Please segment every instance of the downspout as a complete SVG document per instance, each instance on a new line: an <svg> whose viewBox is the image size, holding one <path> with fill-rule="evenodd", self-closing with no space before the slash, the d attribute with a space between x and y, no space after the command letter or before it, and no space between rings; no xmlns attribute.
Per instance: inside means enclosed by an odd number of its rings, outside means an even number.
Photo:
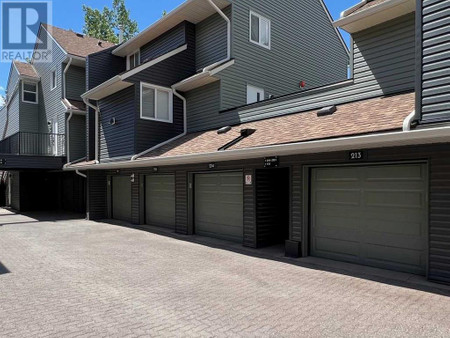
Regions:
<svg viewBox="0 0 450 338"><path fill-rule="evenodd" d="M134 161L140 157L145 155L152 151L161 147L182 137L186 135L187 133L187 102L185 97L178 93L176 89L172 87L173 93L173 94L179 98L183 101L183 133L178 135L175 137L161 143L138 154L134 155L131 159L131 161Z"/></svg>
<svg viewBox="0 0 450 338"><path fill-rule="evenodd" d="M83 102L89 107L93 109L94 109L95 113L95 163L98 164L99 162L99 151L98 147L99 143L99 109L98 105L96 106L90 103L88 98L83 98Z"/></svg>
<svg viewBox="0 0 450 338"><path fill-rule="evenodd" d="M211 71L210 70L223 63L228 62L231 58L231 22L230 20L220 8L211 0L207 0L216 11L225 20L227 24L227 57L223 60L217 62L211 65L204 68L203 72Z"/></svg>
<svg viewBox="0 0 450 338"><path fill-rule="evenodd" d="M66 122L66 128L67 142L66 140L67 149L66 154L67 152L67 162L70 163L70 121L73 115L73 111L72 112L71 110L68 118ZM71 56L63 72L63 100L67 99L66 98L66 74L68 70L69 69L73 59Z"/></svg>
<svg viewBox="0 0 450 338"><path fill-rule="evenodd" d="M403 131L406 132L411 130L411 124L413 123L415 116L415 110L413 110L405 119L403 122Z"/></svg>
<svg viewBox="0 0 450 338"><path fill-rule="evenodd" d="M212 0L207 0L210 4L221 17L226 21L227 25L227 54L226 58L220 61L214 63L208 66L203 69L202 73L205 73L224 63L229 61L231 58L231 22L229 18L225 14ZM182 137L187 134L187 105L185 97L178 93L175 87L172 85L173 94L179 98L183 101L184 119L184 129L183 133L175 137L157 145L138 154L134 155L131 159L131 161L134 161L140 157L145 155L152 151L161 147Z"/></svg>
<svg viewBox="0 0 450 338"><path fill-rule="evenodd" d="M82 173L78 170L76 170L75 173L80 176L86 179L87 177L88 176Z"/></svg>

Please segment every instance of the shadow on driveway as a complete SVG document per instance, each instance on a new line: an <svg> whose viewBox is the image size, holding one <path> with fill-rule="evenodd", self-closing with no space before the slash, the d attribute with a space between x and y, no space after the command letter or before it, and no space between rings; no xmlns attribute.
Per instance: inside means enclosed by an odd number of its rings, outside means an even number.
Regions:
<svg viewBox="0 0 450 338"><path fill-rule="evenodd" d="M10 272L0 261L0 275L1 275L5 274L10 273Z"/></svg>
<svg viewBox="0 0 450 338"><path fill-rule="evenodd" d="M217 239L194 235L183 235L175 233L171 230L152 226L138 226L125 222L109 219L98 222L145 231L151 233L217 249L221 249L252 257L271 260L304 268L333 273L372 281L394 286L407 288L416 290L450 297L450 285L440 284L428 281L425 277L421 276L375 268L311 257L299 258L289 258L284 255L284 246L281 245L258 249L246 248L241 245Z"/></svg>

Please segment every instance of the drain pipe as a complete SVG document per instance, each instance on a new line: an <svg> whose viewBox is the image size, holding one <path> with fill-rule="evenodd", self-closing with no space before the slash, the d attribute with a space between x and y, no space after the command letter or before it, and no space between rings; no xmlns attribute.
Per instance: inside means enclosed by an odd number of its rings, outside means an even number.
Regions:
<svg viewBox="0 0 450 338"><path fill-rule="evenodd" d="M95 163L98 164L99 162L99 151L98 147L99 143L99 109L98 104L96 105L91 104L87 98L83 98L83 102L89 107L92 108L95 112Z"/></svg>
<svg viewBox="0 0 450 338"><path fill-rule="evenodd" d="M183 133L178 135L177 136L159 144L140 153L135 155L131 158L131 161L134 161L138 159L138 158L147 154L154 150L155 150L161 147L182 137L186 135L187 133L187 102L185 97L178 93L176 89L172 87L173 94L183 101L183 118L184 122L183 129Z"/></svg>
<svg viewBox="0 0 450 338"><path fill-rule="evenodd" d="M411 124L413 123L415 116L415 110L413 110L405 119L403 122L403 131L406 132L411 130Z"/></svg>
<svg viewBox="0 0 450 338"><path fill-rule="evenodd" d="M211 65L204 68L202 72L206 72L209 71L219 65L229 61L231 58L231 22L230 20L220 8L211 0L207 0L210 4L221 17L226 21L227 25L227 57L223 60L217 62Z"/></svg>
<svg viewBox="0 0 450 338"><path fill-rule="evenodd" d="M86 179L87 177L88 176L82 173L78 170L76 170L75 173L80 176Z"/></svg>

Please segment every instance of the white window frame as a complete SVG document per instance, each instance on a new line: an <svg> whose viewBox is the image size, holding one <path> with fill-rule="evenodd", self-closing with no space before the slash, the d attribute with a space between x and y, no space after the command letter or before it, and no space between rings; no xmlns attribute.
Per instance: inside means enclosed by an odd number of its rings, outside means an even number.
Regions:
<svg viewBox="0 0 450 338"><path fill-rule="evenodd" d="M22 102L27 103L34 104L38 104L39 99L38 96L39 95L38 91L39 91L38 87L38 83L34 82L29 82L23 81L22 84ZM24 92L36 94L36 101L34 102L25 100L25 97ZM35 85L36 89L36 91L34 92L26 90L25 89L25 84L31 85Z"/></svg>
<svg viewBox="0 0 450 338"><path fill-rule="evenodd" d="M132 53L127 56L126 62L126 66L127 70L130 70L134 68L135 68L141 64L140 61L140 57L141 57L140 53L140 49L137 49ZM137 57L138 63L132 68L131 68L130 61L130 57L134 55L136 61L136 54L138 54L138 59Z"/></svg>
<svg viewBox="0 0 450 338"><path fill-rule="evenodd" d="M266 17L259 14L251 10L250 9L249 20L249 40L250 42L262 47L270 50L271 48L271 20ZM261 41L262 35L262 29L261 20L264 20L268 22L269 28L269 42L268 46L264 45ZM255 16L259 18L259 41L254 41L252 38L252 16Z"/></svg>
<svg viewBox="0 0 450 338"><path fill-rule="evenodd" d="M263 101L265 100L265 91L263 88L257 87L253 85L247 84L247 104L251 104ZM249 102L249 90L252 89L261 94L261 100L259 101Z"/></svg>
<svg viewBox="0 0 450 338"><path fill-rule="evenodd" d="M173 90L170 88L168 88L147 83L141 82L140 85L140 119L155 121L169 123L173 123ZM143 116L143 88L151 89L155 89L154 102L154 106L155 116L154 118ZM158 118L157 109L158 104L157 103L157 91L163 91L169 93L169 120L162 119Z"/></svg>
<svg viewBox="0 0 450 338"><path fill-rule="evenodd" d="M57 72L55 68L53 71L52 69L50 83L51 87L51 91L55 89L56 87L57 89ZM53 74L54 76L54 83L53 80Z"/></svg>

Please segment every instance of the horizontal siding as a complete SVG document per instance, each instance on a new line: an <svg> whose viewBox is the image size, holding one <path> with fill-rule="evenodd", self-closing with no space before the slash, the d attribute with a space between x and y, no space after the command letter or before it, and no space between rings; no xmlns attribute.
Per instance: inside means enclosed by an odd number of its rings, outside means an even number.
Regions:
<svg viewBox="0 0 450 338"><path fill-rule="evenodd" d="M87 91L86 88L86 72L85 68L74 66L70 66L66 74L66 83L67 87L66 92L66 98L72 99L80 101L83 93ZM65 64L62 66L65 68Z"/></svg>
<svg viewBox="0 0 450 338"><path fill-rule="evenodd" d="M248 0L233 0L232 5L232 57L236 59L236 65L219 74L222 80L222 102L221 109L227 109L246 104L246 89L247 83L264 89L266 98L270 95L278 96L292 93L298 91L300 81L306 81L308 88L311 88L347 79L348 54L331 23L325 10L319 0L303 0L300 5L297 1ZM255 12L271 20L271 50L264 48L249 41L249 24L250 10Z"/></svg>
<svg viewBox="0 0 450 338"><path fill-rule="evenodd" d="M20 210L20 172L10 172L10 181L11 196L10 205L13 209L18 210Z"/></svg>
<svg viewBox="0 0 450 338"><path fill-rule="evenodd" d="M415 54L415 42L410 36L414 34L415 24L414 15L408 15L358 33L354 37L354 51L356 55L354 80L346 81L328 88L318 88L304 93L300 92L249 106L245 106L215 114L204 114L196 117L196 122L190 126L191 131L197 131L215 128L225 125L230 125L283 115L322 108L334 104L341 104L400 92L413 91L415 86L414 68L410 66ZM393 49L383 47L392 40L399 46ZM377 31L382 30L387 26L387 38L379 36ZM394 64L396 60L400 60L393 69L386 60L389 56ZM394 33L400 28L405 32L410 31L411 33L398 36ZM223 92L224 80L221 80L222 92ZM374 52L378 57L370 56ZM387 67L387 71L383 71L383 67ZM393 71L391 76L389 71Z"/></svg>
<svg viewBox="0 0 450 338"><path fill-rule="evenodd" d="M437 121L446 121L450 120L450 61L448 55L450 51L450 5L449 1L424 0L422 4L423 8L422 27L422 88L421 99L423 119L430 122Z"/></svg>
<svg viewBox="0 0 450 338"><path fill-rule="evenodd" d="M87 189L88 193L87 200L87 219L92 220L96 220L103 219L107 218L107 177L105 172L99 171L89 171L87 176Z"/></svg>
<svg viewBox="0 0 450 338"><path fill-rule="evenodd" d="M202 119L206 116L219 116L220 104L220 81L215 82L190 91L185 94L185 97L187 101L188 121L188 129L189 131L196 126L203 123Z"/></svg>
<svg viewBox="0 0 450 338"><path fill-rule="evenodd" d="M140 49L140 55L141 63L154 59L167 53L174 49L178 48L186 43L186 36L185 32L186 28L186 25L193 25L187 22L183 22L159 37L151 41L145 45Z"/></svg>
<svg viewBox="0 0 450 338"><path fill-rule="evenodd" d="M176 232L183 234L189 234L188 207L188 194L187 171L177 171L175 174L176 203L175 207L176 227Z"/></svg>
<svg viewBox="0 0 450 338"><path fill-rule="evenodd" d="M100 107L100 160L106 160L111 158L127 156L131 157L134 153L134 145L135 121L134 117L136 113L137 105L135 101L135 90L133 86L112 95L100 101L99 105ZM116 125L109 124L112 118L116 119Z"/></svg>
<svg viewBox="0 0 450 338"><path fill-rule="evenodd" d="M196 25L196 69L199 70L207 66L224 59L227 55L227 25L224 19L218 14L214 14ZM222 11L231 19L231 5Z"/></svg>
<svg viewBox="0 0 450 338"><path fill-rule="evenodd" d="M17 90L13 93L10 99L7 109L6 128L4 136L5 138L10 136L20 131L19 121L20 121L19 111L20 101L20 85Z"/></svg>

